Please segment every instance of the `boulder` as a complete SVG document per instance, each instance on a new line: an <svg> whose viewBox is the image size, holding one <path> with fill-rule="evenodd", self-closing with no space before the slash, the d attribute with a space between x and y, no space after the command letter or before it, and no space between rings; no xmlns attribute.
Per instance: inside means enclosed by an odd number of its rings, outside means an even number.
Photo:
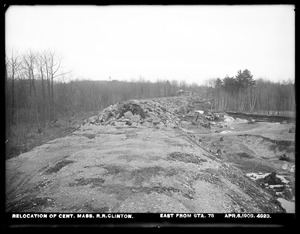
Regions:
<svg viewBox="0 0 300 234"><path fill-rule="evenodd" d="M134 114L130 111L128 111L124 113L124 118L128 119L132 119L131 118L133 115Z"/></svg>
<svg viewBox="0 0 300 234"><path fill-rule="evenodd" d="M222 153L220 149L219 148L215 154L217 156L221 156Z"/></svg>
<svg viewBox="0 0 300 234"><path fill-rule="evenodd" d="M205 118L208 120L213 121L214 119L214 117L211 113L210 115L206 115Z"/></svg>
<svg viewBox="0 0 300 234"><path fill-rule="evenodd" d="M139 123L140 121L140 116L136 114L134 115L132 115L130 119L133 123Z"/></svg>
<svg viewBox="0 0 300 234"><path fill-rule="evenodd" d="M182 127L187 128L189 124L189 122L185 121L181 121L181 123Z"/></svg>
<svg viewBox="0 0 300 234"><path fill-rule="evenodd" d="M187 112L187 108L185 106L181 106L178 111L178 112L182 114L186 114Z"/></svg>
<svg viewBox="0 0 300 234"><path fill-rule="evenodd" d="M186 115L186 117L194 117L195 116L195 112L191 111L189 111Z"/></svg>
<svg viewBox="0 0 300 234"><path fill-rule="evenodd" d="M136 127L140 125L138 122L132 122L131 125L132 127Z"/></svg>
<svg viewBox="0 0 300 234"><path fill-rule="evenodd" d="M89 118L88 121L90 124L95 124L98 120L98 116L93 116Z"/></svg>
<svg viewBox="0 0 300 234"><path fill-rule="evenodd" d="M289 133L295 133L295 127L293 127L289 129Z"/></svg>
<svg viewBox="0 0 300 234"><path fill-rule="evenodd" d="M147 121L148 122L144 122L142 125L145 127L149 127L147 128L153 127L153 124L152 123Z"/></svg>
<svg viewBox="0 0 300 234"><path fill-rule="evenodd" d="M203 127L207 128L211 128L210 123L211 122L202 122L199 124Z"/></svg>
<svg viewBox="0 0 300 234"><path fill-rule="evenodd" d="M273 185L282 184L282 183L281 179L277 177L277 175L275 171L274 171L262 179L264 183L271 185Z"/></svg>
<svg viewBox="0 0 300 234"><path fill-rule="evenodd" d="M290 172L293 172L291 173L295 172L295 165L294 165L290 168Z"/></svg>
<svg viewBox="0 0 300 234"><path fill-rule="evenodd" d="M141 118L145 118L146 116L144 111L140 105L139 106L138 101L134 100L130 101L128 101L122 104L118 104L117 108L116 109L117 114L118 112L117 118L123 117L125 113L129 111L133 114L137 114L141 116ZM129 113L126 114L130 115L131 114Z"/></svg>
<svg viewBox="0 0 300 234"><path fill-rule="evenodd" d="M229 123L234 122L234 118L230 116L225 115L224 118L224 122L225 122Z"/></svg>
<svg viewBox="0 0 300 234"><path fill-rule="evenodd" d="M248 122L248 124L255 124L256 121L254 119L250 119Z"/></svg>
<svg viewBox="0 0 300 234"><path fill-rule="evenodd" d="M159 128L162 129L160 128L165 128L165 127L164 123L161 122L155 126Z"/></svg>
<svg viewBox="0 0 300 234"><path fill-rule="evenodd" d="M150 120L151 123L152 121L152 124L156 125L160 123L161 123L162 120L160 118L156 117L152 117Z"/></svg>

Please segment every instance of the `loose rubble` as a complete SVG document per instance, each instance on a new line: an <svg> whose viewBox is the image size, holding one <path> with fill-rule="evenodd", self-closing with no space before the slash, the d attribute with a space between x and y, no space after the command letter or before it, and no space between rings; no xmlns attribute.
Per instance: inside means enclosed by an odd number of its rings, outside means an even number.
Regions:
<svg viewBox="0 0 300 234"><path fill-rule="evenodd" d="M227 127L227 124L236 121L234 118L224 113L212 113L211 111L212 101L208 99L204 99L200 96L196 95L191 95L185 96L181 95L180 97L174 97L159 99L130 100L115 104L116 105L111 105L102 111L96 116L90 117L85 123L100 125L109 125L119 127L124 127L129 126L133 127L142 126L147 127L166 128L164 127L170 128L187 127L189 124L196 125L209 129L213 126L215 127L222 128Z"/></svg>
<svg viewBox="0 0 300 234"><path fill-rule="evenodd" d="M179 125L179 119L175 117L168 111L159 103L154 101L141 101L131 100L126 102L113 105L110 106L100 113L98 117L98 123L102 125L123 126L138 126L142 125L148 127L152 127L156 126L161 127L174 127Z"/></svg>
<svg viewBox="0 0 300 234"><path fill-rule="evenodd" d="M290 183L284 176L280 175L278 175L274 170L272 173L268 173L264 174L260 173L259 174L255 173L247 173L246 175L251 179L258 182L261 186L271 190L275 193L278 198L288 198L292 200L294 199L292 192L292 190L289 184Z"/></svg>
<svg viewBox="0 0 300 234"><path fill-rule="evenodd" d="M102 111L96 116L91 117L87 120L85 122L90 124L119 126L134 126L157 127L161 128L164 127L174 128L178 127L182 127L182 125L188 124L188 121L193 120L193 124L198 124L204 127L210 128L210 122L219 116L210 113L209 109L212 105L210 100L203 99L199 96L189 95L191 96L184 96L160 99L132 100L127 101L115 104L108 107Z"/></svg>

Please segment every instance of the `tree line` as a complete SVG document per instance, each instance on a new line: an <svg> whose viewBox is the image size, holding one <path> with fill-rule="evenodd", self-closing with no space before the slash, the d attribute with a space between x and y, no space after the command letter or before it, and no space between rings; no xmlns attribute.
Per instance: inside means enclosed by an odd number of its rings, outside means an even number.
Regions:
<svg viewBox="0 0 300 234"><path fill-rule="evenodd" d="M15 52L11 52L10 56L6 56L5 76L6 94L6 113L7 123L11 125L22 122L26 119L30 119L35 121L39 128L44 120L47 119L53 120L54 116L54 79L65 74L61 70L61 59L54 52L50 51L39 53L35 53L30 51L22 55L19 55Z"/></svg>
<svg viewBox="0 0 300 234"><path fill-rule="evenodd" d="M47 124L54 121L58 118L71 116L79 112L99 111L112 104L129 99L135 99L174 96L179 89L190 90L196 92L202 89L202 94L204 88L195 84L189 85L184 81L179 82L175 80L171 81L165 80L158 80L154 83L141 78L137 81L125 82L113 80L107 81L73 80L67 82L67 78L72 73L64 72L62 68L62 58L52 51L36 52L29 51L23 54L12 52L6 54L5 74L6 110L6 124L8 132L10 127L24 124L28 124L32 127L36 128L40 134Z"/></svg>
<svg viewBox="0 0 300 234"><path fill-rule="evenodd" d="M68 117L80 112L99 111L112 104L130 99L136 99L162 97L177 95L177 91L181 89L187 90L201 94L206 98L214 100L214 104L213 109L219 111L229 111L252 112L265 111L269 112L274 111L295 111L295 94L294 85L291 81L287 82L276 83L262 79L254 80L250 70L238 71L236 76L212 79L205 85L191 84L187 84L184 80L180 82L176 81L158 80L155 82L146 81L142 78L136 81L129 82L112 80L108 81L75 80L67 81L66 79L71 73L62 71L62 58L52 51L38 52L29 52L22 54L12 53L6 54L5 78L6 106L6 124L9 133L9 127L16 125L29 124L40 132L44 131L47 123L54 121L58 118L63 117Z"/></svg>
<svg viewBox="0 0 300 234"><path fill-rule="evenodd" d="M282 112L295 111L295 87L294 82L290 81L276 82L272 82L268 80L260 78L256 80L253 79L253 76L249 70L246 69L242 71L240 69L234 77L225 76L223 79L218 78L214 79L210 79L207 83L207 95L214 99L214 109L220 111L232 111L256 113L262 112L268 114L277 112L278 116Z"/></svg>

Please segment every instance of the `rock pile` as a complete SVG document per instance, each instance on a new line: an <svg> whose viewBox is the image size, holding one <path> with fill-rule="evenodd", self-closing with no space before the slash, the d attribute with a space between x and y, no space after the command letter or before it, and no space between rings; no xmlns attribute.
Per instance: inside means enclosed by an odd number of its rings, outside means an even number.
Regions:
<svg viewBox="0 0 300 234"><path fill-rule="evenodd" d="M102 125L123 126L129 125L130 126L138 126L142 125L148 127L158 126L159 127L177 127L180 123L180 119L175 116L162 105L156 101L150 100L139 100L141 101L134 100L130 100L123 103L120 103L110 106L98 114L98 123Z"/></svg>
<svg viewBox="0 0 300 234"><path fill-rule="evenodd" d="M283 183L279 177L277 175L275 171L274 171L268 175L261 180L266 184L272 185L283 184Z"/></svg>
<svg viewBox="0 0 300 234"><path fill-rule="evenodd" d="M289 184L290 182L282 175L278 175L274 170L272 173L260 174L262 173L256 174L258 173L247 173L246 175L251 179L258 182L262 187L269 189L271 189L277 196L282 197L289 199L292 199L293 195L292 190Z"/></svg>
<svg viewBox="0 0 300 234"><path fill-rule="evenodd" d="M96 116L91 117L84 123L117 126L134 126L157 127L159 128L164 127L168 127L172 128L177 127L185 127L190 124L201 126L205 128L211 128L211 126L227 127L222 124L218 124L215 122L225 122L225 125L236 120L224 113L213 113L210 111L212 104L211 100L205 99L198 95L189 95L185 96L181 95L176 97L160 98L137 100L130 100L112 105L111 105L102 111Z"/></svg>
<svg viewBox="0 0 300 234"><path fill-rule="evenodd" d="M197 95L193 95L181 96L179 97L159 98L139 100L131 100L116 104L108 107L102 111L96 116L91 117L85 121L85 123L102 125L123 126L134 126L159 127L181 127L189 121L206 127L210 127L209 121L214 117L208 110L211 106L210 100L206 100Z"/></svg>

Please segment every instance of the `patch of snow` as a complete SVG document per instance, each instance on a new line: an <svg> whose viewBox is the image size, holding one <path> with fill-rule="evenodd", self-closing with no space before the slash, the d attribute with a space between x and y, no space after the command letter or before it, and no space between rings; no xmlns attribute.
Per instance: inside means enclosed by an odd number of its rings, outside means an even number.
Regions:
<svg viewBox="0 0 300 234"><path fill-rule="evenodd" d="M271 173L268 173L262 174L262 172L258 172L260 173L248 173L245 175L251 178L249 179L255 180L264 178ZM280 179L283 183L288 184L289 182L290 181L286 180L284 176L276 175L276 177ZM270 185L271 188L271 186L275 187L284 186L282 185Z"/></svg>
<svg viewBox="0 0 300 234"><path fill-rule="evenodd" d="M255 180L264 178L271 173L268 173L262 174L260 171L258 175L258 173L248 173L245 175L251 178L249 179Z"/></svg>
<svg viewBox="0 0 300 234"><path fill-rule="evenodd" d="M290 182L284 178L286 177L283 176L277 175L276 175L276 177L280 179L282 182L286 184Z"/></svg>
<svg viewBox="0 0 300 234"><path fill-rule="evenodd" d="M229 122L234 122L234 118L229 116L226 116L225 114L224 118L224 122L231 123Z"/></svg>
<svg viewBox="0 0 300 234"><path fill-rule="evenodd" d="M278 184L276 185L269 185L269 187L273 189L274 188L279 188L284 186L285 185Z"/></svg>
<svg viewBox="0 0 300 234"><path fill-rule="evenodd" d="M219 133L224 134L231 133L231 131L228 131L224 130L226 131L222 131Z"/></svg>
<svg viewBox="0 0 300 234"><path fill-rule="evenodd" d="M248 121L246 119L236 118L235 122L242 123L248 123Z"/></svg>
<svg viewBox="0 0 300 234"><path fill-rule="evenodd" d="M201 114L204 114L204 111L200 110L195 110L194 112Z"/></svg>
<svg viewBox="0 0 300 234"><path fill-rule="evenodd" d="M277 200L281 203L282 208L284 208L285 209L287 213L295 213L295 203L293 202L288 201L282 198L278 198Z"/></svg>

